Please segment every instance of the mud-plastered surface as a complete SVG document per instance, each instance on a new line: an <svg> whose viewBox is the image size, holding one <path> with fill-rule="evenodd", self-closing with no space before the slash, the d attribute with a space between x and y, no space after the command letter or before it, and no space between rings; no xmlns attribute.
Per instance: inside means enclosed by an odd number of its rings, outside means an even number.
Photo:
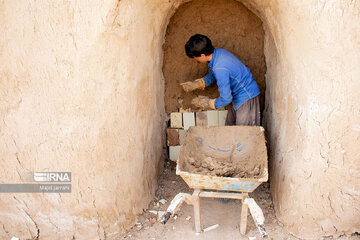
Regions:
<svg viewBox="0 0 360 240"><path fill-rule="evenodd" d="M237 126L225 126L221 127L191 127L188 132L184 142L181 148L179 159L179 164L182 171L205 175L240 178L258 178L262 177L263 172L267 165L267 157L264 134L261 127Z"/></svg>
<svg viewBox="0 0 360 240"><path fill-rule="evenodd" d="M180 108L197 110L191 103L191 99L199 95L205 95L211 98L219 97L216 82L204 90L198 90L188 93L184 92L179 84L187 81L191 81L204 76L207 72L208 67L206 63L197 63L196 60L191 59L186 56L184 46L187 40L193 35L197 33L207 35L212 41L215 48L223 48L231 52L241 60L245 65L249 67L261 90L262 97L265 89L265 82L264 77L266 70L264 54L264 33L261 20L244 6L239 2L232 0L195 0L181 5L172 17L168 26L163 47L164 54L163 71L165 79L165 98L166 112L176 112Z"/></svg>

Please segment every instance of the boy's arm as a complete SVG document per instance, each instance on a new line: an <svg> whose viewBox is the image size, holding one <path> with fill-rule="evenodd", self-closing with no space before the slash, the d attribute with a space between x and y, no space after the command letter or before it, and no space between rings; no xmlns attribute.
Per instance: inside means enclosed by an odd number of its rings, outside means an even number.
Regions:
<svg viewBox="0 0 360 240"><path fill-rule="evenodd" d="M214 104L215 108L221 108L226 106L230 103L231 103L233 98L231 93L230 82L230 75L229 71L225 68L222 68L218 69L214 69L214 74L217 81L218 89L220 95L216 100L215 98Z"/></svg>
<svg viewBox="0 0 360 240"><path fill-rule="evenodd" d="M205 86L206 87L210 85L216 80L211 71L209 69L209 71L203 78Z"/></svg>

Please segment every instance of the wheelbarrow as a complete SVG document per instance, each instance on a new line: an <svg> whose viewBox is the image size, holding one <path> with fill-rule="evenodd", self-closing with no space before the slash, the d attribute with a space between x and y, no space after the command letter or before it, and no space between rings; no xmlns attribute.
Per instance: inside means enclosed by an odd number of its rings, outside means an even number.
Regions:
<svg viewBox="0 0 360 240"><path fill-rule="evenodd" d="M268 181L268 168L266 144L263 127L251 126L224 126L212 127L196 126L189 129L182 145L181 144L176 170L176 174L181 176L190 188L194 189L193 194L183 193L177 194L169 206L161 221L164 225L172 215L173 216L184 201L194 206L194 220L196 233L203 232L201 224L200 207L200 198L240 199L242 203L240 222L240 233L244 235L246 232L248 208L262 237L267 236L264 226L264 216L260 207L256 204L255 200L249 197L248 193L253 191L263 182Z"/></svg>

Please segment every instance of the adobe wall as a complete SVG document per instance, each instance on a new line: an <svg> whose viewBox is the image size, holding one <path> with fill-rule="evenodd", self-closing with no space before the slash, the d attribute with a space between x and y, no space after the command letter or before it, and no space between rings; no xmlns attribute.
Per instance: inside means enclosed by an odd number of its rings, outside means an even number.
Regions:
<svg viewBox="0 0 360 240"><path fill-rule="evenodd" d="M72 171L72 193L56 194L0 194L0 239L9 239L14 236L24 239L95 239L114 239L136 221L136 215L146 208L156 188L156 176L161 171L164 139L164 119L163 88L161 68L163 34L164 30L163 20L171 4L161 1L148 5L146 1L63 1L2 1L0 5L0 27L2 34L0 40L0 167L1 183L22 183L29 171Z"/></svg>
<svg viewBox="0 0 360 240"><path fill-rule="evenodd" d="M291 233L299 237L309 239L318 239L322 236L349 234L360 231L360 157L358 148L360 137L360 106L358 90L360 86L360 30L359 23L360 17L360 3L355 1L351 2L337 1L271 1L267 3L259 0L254 2L246 1L246 5L253 9L264 22L265 30L265 52L267 68L266 79L265 121L270 151L270 172L271 190L277 217Z"/></svg>

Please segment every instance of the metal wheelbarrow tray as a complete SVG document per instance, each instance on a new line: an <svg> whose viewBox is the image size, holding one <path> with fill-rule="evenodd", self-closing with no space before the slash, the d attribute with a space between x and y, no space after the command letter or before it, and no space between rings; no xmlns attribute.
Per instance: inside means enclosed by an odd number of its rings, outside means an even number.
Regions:
<svg viewBox="0 0 360 240"><path fill-rule="evenodd" d="M202 232L200 216L200 197L217 198L242 199L242 204L240 230L242 234L246 233L248 207L262 237L267 235L264 228L264 217L260 208L252 198L249 198L248 193L253 191L263 182L268 181L268 166L266 144L263 127L253 126L224 126L214 127L196 126L189 129L185 139L180 148L179 157L177 163L176 174L181 176L190 188L194 189L194 194L180 193L173 199L161 221L164 225L170 217L174 215L179 206L185 201L185 202L194 206L195 231L198 233Z"/></svg>
<svg viewBox="0 0 360 240"><path fill-rule="evenodd" d="M177 165L176 174L181 176L190 188L199 189L206 189L230 191L241 192L252 192L263 182L268 181L268 166L266 145L263 127L249 126L222 126L220 127L191 127L188 132L184 142L180 149L179 157ZM187 162L189 157L197 158L196 157L205 156L219 158L234 158L233 162L237 162L241 165L243 159L245 159L245 164L247 164L247 168L254 168L259 167L259 173L255 176L249 178L213 176L190 172L186 170ZM196 162L204 159L195 159Z"/></svg>

